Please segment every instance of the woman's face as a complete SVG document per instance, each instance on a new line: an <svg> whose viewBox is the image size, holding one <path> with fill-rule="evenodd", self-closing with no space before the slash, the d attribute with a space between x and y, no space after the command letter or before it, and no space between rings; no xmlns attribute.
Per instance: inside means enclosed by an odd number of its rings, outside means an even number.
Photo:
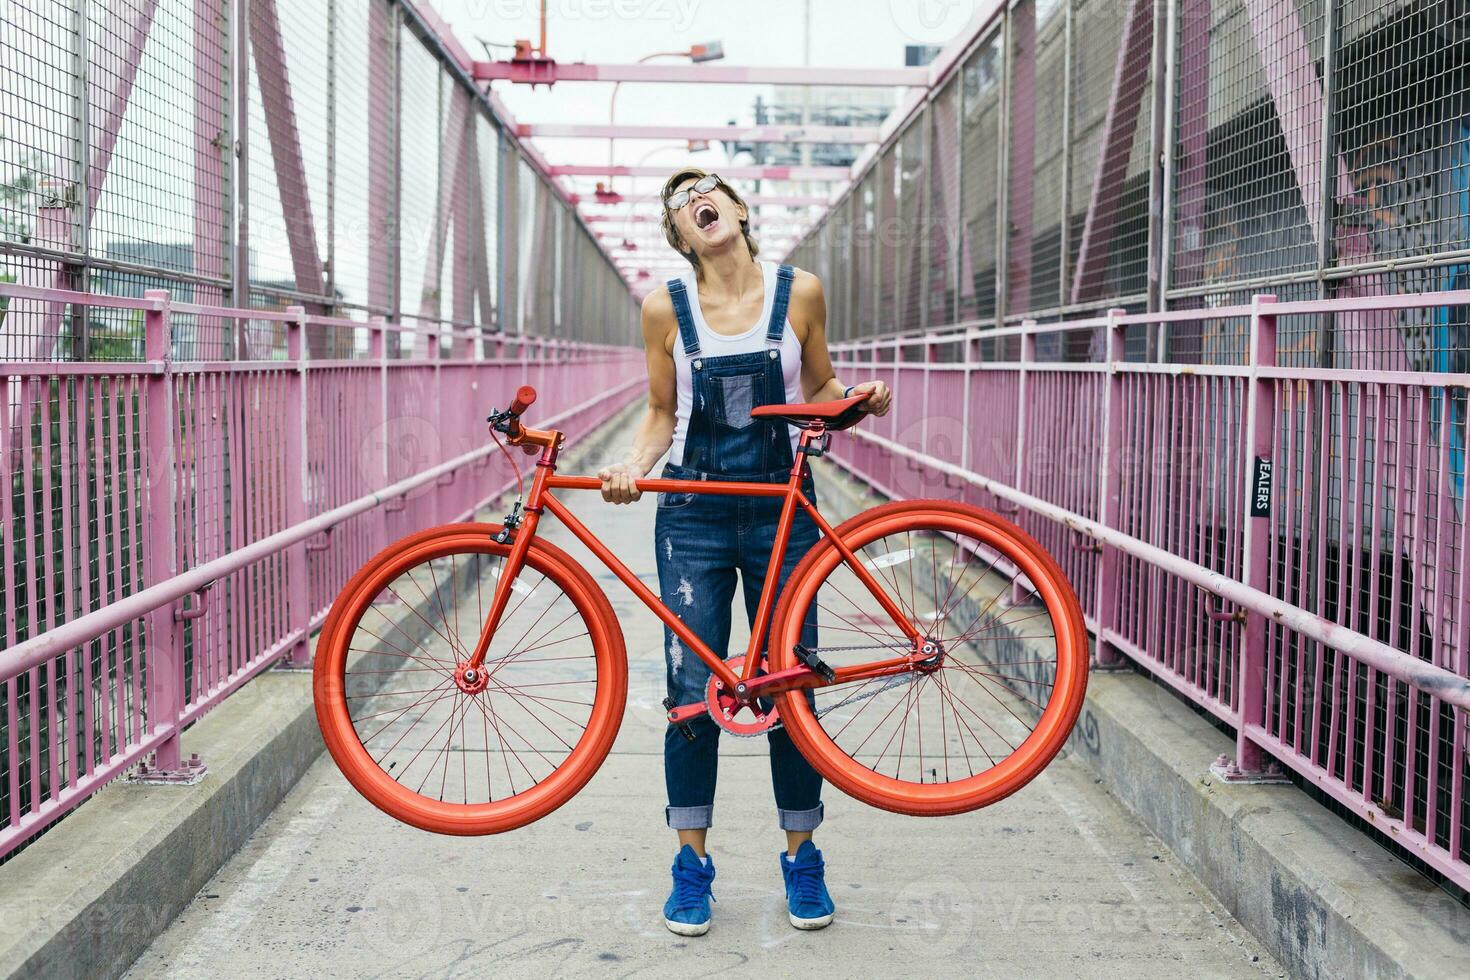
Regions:
<svg viewBox="0 0 1470 980"><path fill-rule="evenodd" d="M675 227L683 241L698 255L712 254L735 243L743 244L743 235L740 224L747 216L747 210L733 201L720 184L708 193L700 193L692 190L699 177L690 177L675 187L674 192L685 190L690 192L690 200L674 214Z"/></svg>

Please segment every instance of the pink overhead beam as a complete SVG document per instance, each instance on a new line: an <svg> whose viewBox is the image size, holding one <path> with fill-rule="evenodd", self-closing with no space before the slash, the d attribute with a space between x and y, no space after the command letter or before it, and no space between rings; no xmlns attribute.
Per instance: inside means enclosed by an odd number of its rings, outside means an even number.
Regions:
<svg viewBox="0 0 1470 980"><path fill-rule="evenodd" d="M807 195L788 195L742 194L743 198L750 207L762 206L798 208L820 206L825 206L830 202L827 196ZM630 208L646 209L656 214L659 206L655 196L630 197L618 202L603 202L597 201L588 196L581 196L577 203L583 207L597 207L625 209ZM736 179L726 170L722 170L720 174ZM673 170L665 170L660 173L666 177Z"/></svg>
<svg viewBox="0 0 1470 980"><path fill-rule="evenodd" d="M849 168L838 166L767 166L721 166L718 171L721 176L732 180L739 179L780 180L824 182L845 181L849 176ZM554 165L548 169L551 176L667 177L676 169L666 165L636 165L630 166L584 165Z"/></svg>
<svg viewBox="0 0 1470 980"><path fill-rule="evenodd" d="M506 80L523 84L553 84L558 81L745 84L778 85L909 87L928 88L930 71L926 67L904 68L738 66L706 64L625 64L605 65L534 60L522 61L475 61L472 75L478 81Z"/></svg>
<svg viewBox="0 0 1470 980"><path fill-rule="evenodd" d="M619 214L603 214L585 215L584 219L589 225L614 223L625 224L658 224L662 220L658 213ZM794 220L782 220L788 216L774 216L763 219L759 214L751 216L751 226L767 229L786 228L806 228L808 223ZM602 229L597 233L605 235L614 233L606 229Z"/></svg>
<svg viewBox="0 0 1470 980"><path fill-rule="evenodd" d="M535 124L521 123L516 128L517 135L524 138L586 138L632 140L689 140L805 144L834 144L843 145L876 142L879 138L879 128L864 126L740 125L716 126L680 126L601 124Z"/></svg>

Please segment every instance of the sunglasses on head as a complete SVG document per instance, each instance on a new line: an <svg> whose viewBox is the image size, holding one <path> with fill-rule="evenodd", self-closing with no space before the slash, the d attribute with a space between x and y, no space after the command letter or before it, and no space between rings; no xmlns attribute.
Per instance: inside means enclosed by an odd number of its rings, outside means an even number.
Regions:
<svg viewBox="0 0 1470 980"><path fill-rule="evenodd" d="M708 194L720 185L721 181L717 174L708 174L701 178L688 189L677 191L670 195L664 202L667 209L671 211L677 211L686 205L694 192Z"/></svg>

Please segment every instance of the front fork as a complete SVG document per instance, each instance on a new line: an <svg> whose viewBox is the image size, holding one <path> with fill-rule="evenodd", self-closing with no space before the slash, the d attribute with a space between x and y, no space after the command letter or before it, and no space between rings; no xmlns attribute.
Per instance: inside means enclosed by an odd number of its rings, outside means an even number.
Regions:
<svg viewBox="0 0 1470 980"><path fill-rule="evenodd" d="M543 495L547 476L554 471L561 440L559 436L544 449L536 463L536 470L523 512L519 499L497 538L503 543L508 532L513 532L510 551L501 565L490 608L471 654L455 671L456 683L468 693L477 693L485 687L489 677L482 668L491 640L505 612L514 583L523 565L541 516Z"/></svg>

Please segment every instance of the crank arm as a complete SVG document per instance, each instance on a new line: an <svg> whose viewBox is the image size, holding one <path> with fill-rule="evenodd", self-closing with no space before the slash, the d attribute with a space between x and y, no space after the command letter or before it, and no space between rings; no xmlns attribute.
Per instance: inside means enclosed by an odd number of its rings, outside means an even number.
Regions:
<svg viewBox="0 0 1470 980"><path fill-rule="evenodd" d="M672 698L667 697L662 700L662 704L666 711L669 724L677 729L686 740L693 741L696 736L689 722L708 713L708 705L704 702L697 702L676 707Z"/></svg>

